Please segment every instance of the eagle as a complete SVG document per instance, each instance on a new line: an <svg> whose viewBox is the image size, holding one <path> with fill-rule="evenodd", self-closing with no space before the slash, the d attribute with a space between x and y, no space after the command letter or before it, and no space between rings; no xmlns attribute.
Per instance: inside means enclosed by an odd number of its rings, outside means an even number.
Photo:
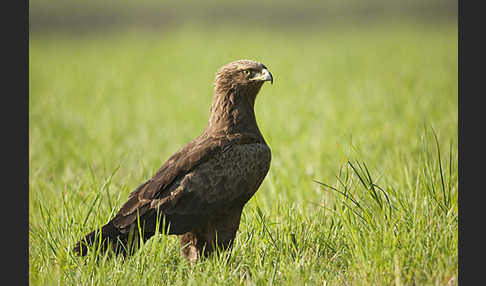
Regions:
<svg viewBox="0 0 486 286"><path fill-rule="evenodd" d="M243 208L260 187L269 170L271 161L271 151L258 127L254 110L255 100L264 82L268 81L273 85L273 77L269 70L261 63L253 60L237 60L221 67L216 73L213 96L208 123L202 134L179 149L159 168L151 178L141 184L130 194L113 219L103 226L89 233L75 245L73 252L84 257L90 248L97 247L102 253L110 249L117 254L130 255L140 247L140 241L145 241L158 232L179 237L182 255L192 264L212 253L217 249L227 250L231 248L238 229Z"/></svg>

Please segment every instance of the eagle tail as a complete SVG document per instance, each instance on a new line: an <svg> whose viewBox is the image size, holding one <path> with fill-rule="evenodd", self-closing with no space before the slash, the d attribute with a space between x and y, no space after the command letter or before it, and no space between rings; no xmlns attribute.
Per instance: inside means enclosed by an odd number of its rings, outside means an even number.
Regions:
<svg viewBox="0 0 486 286"><path fill-rule="evenodd" d="M130 245L134 245L128 241L139 241L136 239L129 239L129 234L122 233L119 229L114 226L113 221L110 221L100 229L96 229L88 234L81 240L77 243L73 250L76 255L81 256L85 256L88 252L89 249L93 249L98 250L103 253L111 249L116 254L123 254L125 257L129 252L128 250Z"/></svg>

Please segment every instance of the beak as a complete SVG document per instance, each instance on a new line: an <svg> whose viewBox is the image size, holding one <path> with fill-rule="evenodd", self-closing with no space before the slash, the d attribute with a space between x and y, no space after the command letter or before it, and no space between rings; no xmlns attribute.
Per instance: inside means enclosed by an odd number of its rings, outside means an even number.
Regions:
<svg viewBox="0 0 486 286"><path fill-rule="evenodd" d="M272 74L267 70L269 69L264 68L262 71L262 80L265 81L270 81L270 82L273 86L273 79Z"/></svg>
<svg viewBox="0 0 486 286"><path fill-rule="evenodd" d="M263 68L261 72L258 76L254 78L254 80L269 81L273 84L273 79L272 74L267 70L269 69Z"/></svg>

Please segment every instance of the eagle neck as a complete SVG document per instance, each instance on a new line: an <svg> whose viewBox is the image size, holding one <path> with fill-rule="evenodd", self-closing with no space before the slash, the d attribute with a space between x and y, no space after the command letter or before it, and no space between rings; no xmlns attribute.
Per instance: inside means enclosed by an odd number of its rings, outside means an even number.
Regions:
<svg viewBox="0 0 486 286"><path fill-rule="evenodd" d="M231 87L225 92L215 92L215 93L211 107L209 121L205 132L215 136L224 135L250 133L263 139L263 138L257 124L254 109L255 98L259 89L259 87L253 95L253 91L250 95L247 90L243 90L236 87Z"/></svg>

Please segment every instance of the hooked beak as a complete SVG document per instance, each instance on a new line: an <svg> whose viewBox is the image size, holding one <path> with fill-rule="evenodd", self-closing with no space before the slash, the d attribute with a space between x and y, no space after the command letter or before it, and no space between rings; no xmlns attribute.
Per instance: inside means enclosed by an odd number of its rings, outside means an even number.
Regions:
<svg viewBox="0 0 486 286"><path fill-rule="evenodd" d="M272 74L267 70L269 69L263 68L261 72L258 76L254 77L253 80L268 81L270 81L272 85L273 83L273 79Z"/></svg>
<svg viewBox="0 0 486 286"><path fill-rule="evenodd" d="M262 71L262 80L265 81L270 81L270 82L273 86L273 79L272 74L267 70L269 69L264 68Z"/></svg>

